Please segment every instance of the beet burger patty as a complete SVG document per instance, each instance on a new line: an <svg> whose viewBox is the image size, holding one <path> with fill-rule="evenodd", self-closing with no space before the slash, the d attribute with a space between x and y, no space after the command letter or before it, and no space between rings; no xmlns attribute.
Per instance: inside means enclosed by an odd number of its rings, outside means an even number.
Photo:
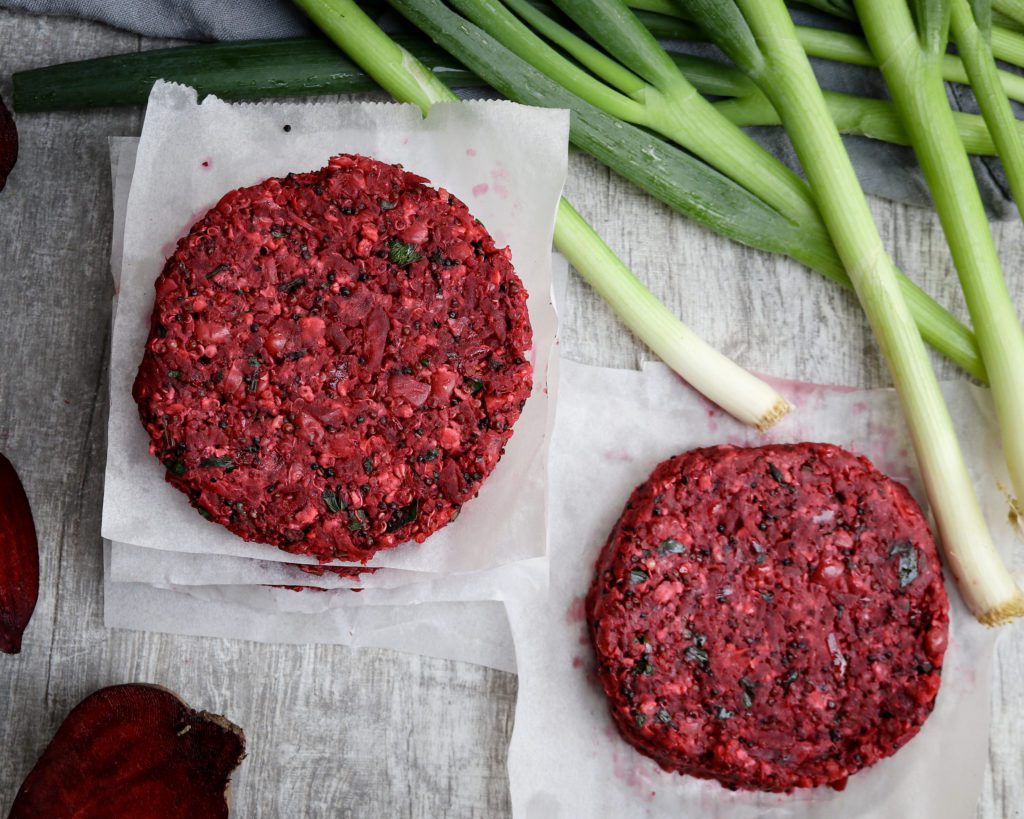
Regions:
<svg viewBox="0 0 1024 819"><path fill-rule="evenodd" d="M801 444L744 449L726 446L690 451L662 463L633 493L600 556L586 603L600 679L623 738L667 769L720 782L731 788L782 791L825 784L842 787L849 775L895 752L918 731L934 705L947 638L948 606L935 546L922 512L905 488L878 472L867 460L831 445Z"/></svg>
<svg viewBox="0 0 1024 819"><path fill-rule="evenodd" d="M455 197L397 166L343 154L318 171L278 178L228 193L181 239L158 279L150 333L133 392L154 453L167 468L167 480L186 494L201 513L243 537L320 558L360 561L403 541L422 540L452 520L497 464L532 386L527 294L511 263L509 249L498 249L486 230Z"/></svg>

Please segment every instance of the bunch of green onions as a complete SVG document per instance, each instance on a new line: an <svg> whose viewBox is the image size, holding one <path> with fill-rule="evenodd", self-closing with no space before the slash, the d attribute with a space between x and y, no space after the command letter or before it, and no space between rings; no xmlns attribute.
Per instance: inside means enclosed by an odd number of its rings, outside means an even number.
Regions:
<svg viewBox="0 0 1024 819"><path fill-rule="evenodd" d="M806 207L807 185L737 132L724 129L725 119L740 125L778 123L778 115L754 84L735 68L679 53L668 54L684 76L702 94L726 98L716 102L718 131L731 143L740 141L747 157L753 157L749 175L744 163L731 161L726 151L717 150L716 170L647 130L625 126L615 115L626 113L633 122L661 121L660 131L693 147L704 135L680 120L657 87L649 87L641 104L595 79L589 81L571 66L547 76L473 27L453 47L464 62L470 49L493 58L480 61L483 77L468 71L462 63L416 36L397 34L393 40L449 87L489 84L521 102L572 108L572 142L680 213L720 234L753 247L788 255L844 286L851 284L820 217ZM226 99L350 92L377 87L373 78L325 41L312 38L179 47L65 64L14 75L14 103L19 112L142 103L156 78L172 79ZM988 378L973 333L901 274L901 287L925 341L984 384ZM890 105L882 101L829 94L830 111L843 130L906 143L907 137ZM638 17L653 34L707 39L695 26L676 17L640 12ZM866 45L853 36L809 28L837 58L863 62ZM961 114L958 121L976 152L993 152L992 142L981 118ZM542 43L533 58L548 48L546 64L566 67L552 47ZM782 207L780 212L749 190L759 190ZM567 42L574 42L588 56L580 38L566 31ZM640 0L664 10L668 0ZM617 71L607 57L602 62L621 78L630 72ZM568 78L581 80L571 86L581 97L562 84ZM588 50L593 59L602 63L600 51ZM715 115L702 104L704 121ZM683 86L679 79L668 75L670 85Z"/></svg>

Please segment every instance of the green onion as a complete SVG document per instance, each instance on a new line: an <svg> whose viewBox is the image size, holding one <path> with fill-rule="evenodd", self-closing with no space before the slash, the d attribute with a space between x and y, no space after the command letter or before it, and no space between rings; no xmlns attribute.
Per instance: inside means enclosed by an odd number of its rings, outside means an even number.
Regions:
<svg viewBox="0 0 1024 819"><path fill-rule="evenodd" d="M727 407L731 397L734 363L708 345L684 325L641 284L564 198L560 206L555 232L555 243L571 263L606 301L613 305L624 323L646 342L656 354L701 393L720 406ZM781 402L769 386L751 382L744 388L752 392L758 389L759 399L753 406L764 406L773 408L760 417L739 415L737 411L729 411L738 418L763 430L771 426L790 409L788 404ZM585 272L595 267L616 270L618 274L595 276ZM588 255L599 253L595 260Z"/></svg>
<svg viewBox="0 0 1024 819"><path fill-rule="evenodd" d="M945 51L952 6L949 0L918 0L914 15L907 4L890 0L856 0L862 26L880 65L893 101L912 142L944 228L989 376L1009 471L1018 500L1024 497L1024 334L1006 282L978 188L951 111L938 62ZM979 101L988 94L982 108L997 120L1008 103L992 79L990 67L992 60L979 33L958 44L974 74L986 77L975 89ZM1021 150L1015 125L995 130L996 139L1016 138L1016 151ZM974 18L968 7L957 15L962 28L967 30Z"/></svg>
<svg viewBox="0 0 1024 819"><path fill-rule="evenodd" d="M899 145L911 146L911 141L898 114L889 101L825 91L824 95L831 117L838 130L843 134L863 136ZM781 125L781 120L770 101L759 92L736 99L725 99L715 103L717 109L733 123L741 127ZM960 112L952 112L958 132L966 150L973 155L994 156L998 151L984 119L977 115ZM1020 134L1024 134L1024 123L1015 122L1012 127Z"/></svg>
<svg viewBox="0 0 1024 819"><path fill-rule="evenodd" d="M1024 26L1024 0L994 0L991 4L992 8L998 13L1020 25Z"/></svg>
<svg viewBox="0 0 1024 819"><path fill-rule="evenodd" d="M850 4L849 0L800 0L803 4L842 18L850 20L855 20L855 14Z"/></svg>
<svg viewBox="0 0 1024 819"><path fill-rule="evenodd" d="M986 25L991 41L991 47L995 57L1018 67L1024 64L1024 34L1018 31L1012 31L1000 26ZM1001 79L1004 72L1000 72Z"/></svg>
<svg viewBox="0 0 1024 819"><path fill-rule="evenodd" d="M999 12L994 10L992 14L993 22L1006 30L1018 33L1024 33L1024 23L1019 22Z"/></svg>
<svg viewBox="0 0 1024 819"><path fill-rule="evenodd" d="M903 407L948 563L967 605L983 623L999 624L1024 614L1024 597L1007 571L993 543L927 353L899 291L894 270L808 60L798 42L791 18L781 0L678 0L692 19L696 19L719 47L760 86L778 110L818 200L819 206L887 361ZM858 2L870 40L874 23L895 33L894 39L906 44L904 22L894 23L889 0ZM865 9L878 14L869 27L863 17ZM882 62L901 59L886 52Z"/></svg>
<svg viewBox="0 0 1024 819"><path fill-rule="evenodd" d="M978 103L1007 175L1014 200L1024 204L1024 142L1018 121L1001 86L992 46L991 8L978 0L951 0L951 27Z"/></svg>
<svg viewBox="0 0 1024 819"><path fill-rule="evenodd" d="M764 430L789 410L791 406L771 387L706 345L678 320L643 286L565 199L561 200L555 227L555 243L582 276L604 296L628 326L689 383L739 420ZM416 103L426 113L435 102L458 101L457 97L407 51L396 44L351 0L295 0L311 19L388 91L401 101Z"/></svg>

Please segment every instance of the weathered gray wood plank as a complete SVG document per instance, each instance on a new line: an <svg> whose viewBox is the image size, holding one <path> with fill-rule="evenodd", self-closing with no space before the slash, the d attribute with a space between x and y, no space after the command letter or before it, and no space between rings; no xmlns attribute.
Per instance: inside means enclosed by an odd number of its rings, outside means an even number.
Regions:
<svg viewBox="0 0 1024 819"><path fill-rule="evenodd" d="M390 653L322 646L292 647L103 630L101 612L99 516L106 412L106 363L111 289L108 270L110 199L106 136L139 133L139 111L100 112L20 117L23 156L0 202L0 447L20 468L36 510L43 558L43 592L21 656L0 658L0 776L0 812L69 708L98 686L130 680L154 681L176 690L196 706L225 713L248 730L251 748L235 786L237 816L507 816L505 757L515 698L515 677L470 666ZM611 244L673 309L709 340L753 369L791 378L874 387L889 382L852 297L793 263L729 244L686 222L584 157L573 156L568 194ZM1020 816L1024 802L1024 632L1019 627L1005 634L998 653L990 769L978 815L988 817ZM140 38L95 24L0 11L0 92L9 98L11 71L52 62L136 49ZM903 266L942 301L963 309L941 232L933 213L879 202L874 205L886 240ZM581 281L572 280L565 315L563 350L577 360L616 366L636 366L645 353ZM1024 227L1013 223L998 226L997 234L1018 303L1024 302Z"/></svg>

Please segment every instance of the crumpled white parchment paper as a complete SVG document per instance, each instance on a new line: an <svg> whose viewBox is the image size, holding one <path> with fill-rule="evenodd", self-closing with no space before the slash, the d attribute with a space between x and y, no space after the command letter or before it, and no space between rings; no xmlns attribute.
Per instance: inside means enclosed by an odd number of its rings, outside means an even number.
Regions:
<svg viewBox="0 0 1024 819"><path fill-rule="evenodd" d="M974 816L987 757L992 655L995 634L971 619L950 582L951 632L937 707L918 736L890 758L851 777L845 792L822 788L785 795L732 793L715 783L665 772L620 739L609 715L606 700L592 673L593 657L583 617L583 598L592 580L596 557L632 489L663 459L692 448L723 443L742 445L804 441L831 442L867 455L884 472L906 484L920 501L923 493L896 396L892 390L858 391L785 382L775 383L798 408L765 436L743 427L698 396L662 365L650 365L641 372L586 367L563 361L562 391L552 455L552 516L549 592L511 596L507 603L517 654L519 692L509 768L514 815L534 819L588 816L833 819L872 817L879 819L966 819ZM1008 553L1015 541L998 481L1007 481L988 392L958 381L942 385L997 543Z"/></svg>

